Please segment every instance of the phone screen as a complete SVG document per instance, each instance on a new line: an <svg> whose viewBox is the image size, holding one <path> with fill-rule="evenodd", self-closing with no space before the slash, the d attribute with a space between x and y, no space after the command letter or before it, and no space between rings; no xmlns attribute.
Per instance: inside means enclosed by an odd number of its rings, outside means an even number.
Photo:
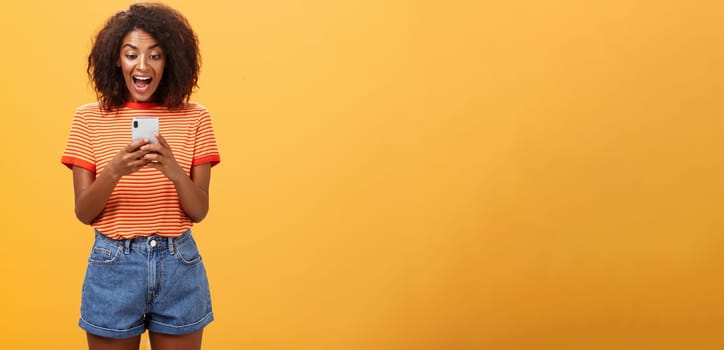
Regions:
<svg viewBox="0 0 724 350"><path fill-rule="evenodd" d="M159 127L158 117L134 117L132 120L132 141L144 138L148 139L152 143L157 144L158 142L155 135L158 133Z"/></svg>

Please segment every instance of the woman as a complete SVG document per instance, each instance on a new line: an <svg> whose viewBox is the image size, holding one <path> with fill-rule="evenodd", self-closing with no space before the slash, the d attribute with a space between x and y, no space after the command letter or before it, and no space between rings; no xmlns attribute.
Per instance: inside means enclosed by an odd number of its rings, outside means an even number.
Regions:
<svg viewBox="0 0 724 350"><path fill-rule="evenodd" d="M138 349L141 335L148 328L152 349L200 349L203 328L213 320L209 290L205 270L190 230L192 223L201 221L208 213L210 170L220 159L208 112L204 107L187 101L197 83L200 61L196 36L183 16L168 6L152 3L139 3L111 17L95 38L88 60L88 74L97 92L98 102L82 106L75 113L68 142L61 162L72 169L75 194L75 211L79 220L94 227L95 241L90 255L82 292L80 327L86 331L90 349ZM131 140L133 120L138 117L158 119L157 143L152 143L149 137Z"/></svg>

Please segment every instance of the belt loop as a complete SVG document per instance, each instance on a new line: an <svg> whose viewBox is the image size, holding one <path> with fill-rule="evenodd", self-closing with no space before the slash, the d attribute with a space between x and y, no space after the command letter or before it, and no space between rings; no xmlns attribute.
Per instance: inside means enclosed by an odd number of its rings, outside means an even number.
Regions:
<svg viewBox="0 0 724 350"><path fill-rule="evenodd" d="M175 239L172 237L168 237L168 246L170 255L174 255L175 253Z"/></svg>
<svg viewBox="0 0 724 350"><path fill-rule="evenodd" d="M124 254L128 255L130 253L130 249L131 239L125 239L124 242Z"/></svg>

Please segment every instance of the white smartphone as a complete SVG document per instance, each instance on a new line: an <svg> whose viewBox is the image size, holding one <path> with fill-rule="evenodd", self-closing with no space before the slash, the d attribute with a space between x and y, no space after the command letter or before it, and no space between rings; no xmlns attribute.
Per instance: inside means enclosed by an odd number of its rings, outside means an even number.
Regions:
<svg viewBox="0 0 724 350"><path fill-rule="evenodd" d="M159 132L159 123L157 117L134 117L132 120L132 141L145 138L149 140L151 144L152 143L157 144L158 141L155 135Z"/></svg>

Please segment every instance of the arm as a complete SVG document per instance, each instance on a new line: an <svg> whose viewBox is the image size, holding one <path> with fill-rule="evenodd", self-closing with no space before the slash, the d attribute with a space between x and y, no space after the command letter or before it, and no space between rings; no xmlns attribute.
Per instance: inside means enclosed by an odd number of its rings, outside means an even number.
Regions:
<svg viewBox="0 0 724 350"><path fill-rule="evenodd" d="M190 176L179 166L174 157L172 151L165 138L161 135L157 135L159 143L144 145L141 149L150 152L145 155L144 159L151 161L148 165L157 169L166 175L166 176L174 185L179 198L180 205L188 217L194 222L201 222L208 212L209 204L210 163L202 164L191 168Z"/></svg>
<svg viewBox="0 0 724 350"><path fill-rule="evenodd" d="M208 191L210 179L210 163L192 167L190 177L185 174L177 180L173 182L179 197L180 204L182 208L193 222L201 222L208 212L209 204L209 196Z"/></svg>
<svg viewBox="0 0 724 350"><path fill-rule="evenodd" d="M73 166L73 177L75 196L75 212L78 219L84 224L89 225L99 216L105 206L107 200L118 182L119 178L104 173L96 178L95 173L81 167Z"/></svg>
<svg viewBox="0 0 724 350"><path fill-rule="evenodd" d="M86 169L76 166L73 167L73 177L75 197L75 212L79 220L85 224L90 225L102 212L108 199L122 176L133 173L149 162L142 158L148 151L137 149L149 141L147 140L139 140L129 144L125 147L111 160L102 173L98 175Z"/></svg>

